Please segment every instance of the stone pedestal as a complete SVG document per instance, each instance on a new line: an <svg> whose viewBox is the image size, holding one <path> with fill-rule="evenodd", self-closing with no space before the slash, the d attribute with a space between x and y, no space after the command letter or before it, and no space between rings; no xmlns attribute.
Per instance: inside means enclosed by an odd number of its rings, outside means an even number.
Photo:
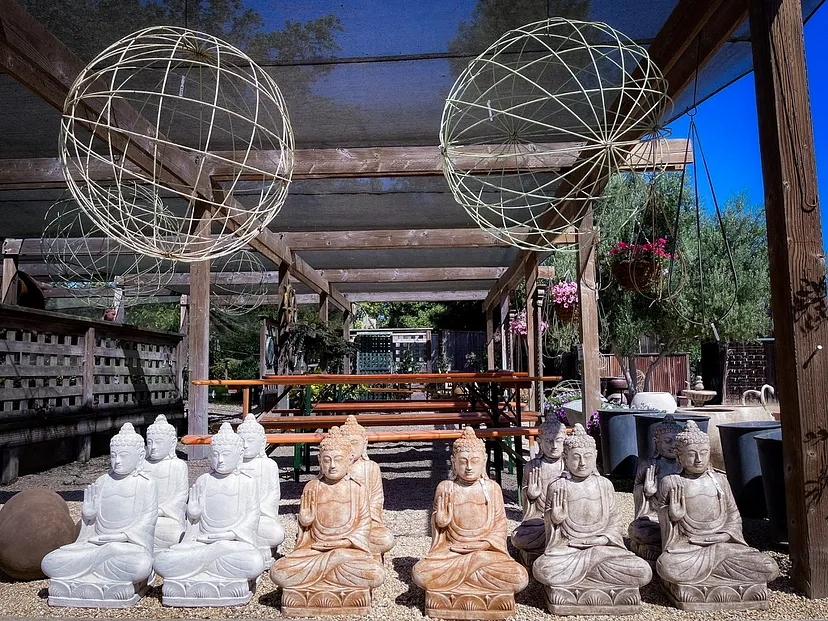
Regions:
<svg viewBox="0 0 828 621"><path fill-rule="evenodd" d="M640 612L641 606L641 599L638 587L582 584L576 587L548 586L544 587L545 599L549 611L556 615L628 615Z"/></svg>
<svg viewBox="0 0 828 621"><path fill-rule="evenodd" d="M764 610L769 608L767 583L741 582L727 582L717 578L702 583L692 584L680 584L672 583L662 579L662 584L672 604L681 610L692 611L751 610L755 609Z"/></svg>
<svg viewBox="0 0 828 621"><path fill-rule="evenodd" d="M219 581L212 577L201 579L195 577L191 579L165 579L162 588L163 602L165 606L182 607L227 606L243 605L250 602L255 592L257 580L242 579Z"/></svg>
<svg viewBox="0 0 828 621"><path fill-rule="evenodd" d="M75 580L52 578L49 583L48 605L53 606L63 606L87 608L122 608L134 605L146 594L149 589L147 580L134 583L128 582L112 582L99 579Z"/></svg>
<svg viewBox="0 0 828 621"><path fill-rule="evenodd" d="M355 588L337 589L329 588L284 588L282 596L282 615L293 617L336 616L343 615L365 616L370 613L372 600L370 589L359 589Z"/></svg>
<svg viewBox="0 0 828 621"><path fill-rule="evenodd" d="M508 618L515 614L515 599L513 593L495 592L459 593L443 593L435 591L426 591L425 598L425 612L427 616L440 619L479 620L499 620Z"/></svg>

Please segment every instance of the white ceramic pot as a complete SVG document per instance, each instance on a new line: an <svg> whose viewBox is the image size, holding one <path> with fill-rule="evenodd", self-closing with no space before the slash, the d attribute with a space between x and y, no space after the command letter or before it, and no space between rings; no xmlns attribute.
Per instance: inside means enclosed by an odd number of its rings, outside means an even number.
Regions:
<svg viewBox="0 0 828 621"><path fill-rule="evenodd" d="M631 410L641 408L646 404L661 411L669 413L674 413L678 407L675 399L670 393L664 392L638 392L634 396L630 405Z"/></svg>

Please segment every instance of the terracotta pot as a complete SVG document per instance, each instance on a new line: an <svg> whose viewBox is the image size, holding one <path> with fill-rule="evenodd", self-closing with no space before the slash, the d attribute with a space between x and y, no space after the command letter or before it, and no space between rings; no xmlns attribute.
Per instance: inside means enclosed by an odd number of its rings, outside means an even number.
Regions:
<svg viewBox="0 0 828 621"><path fill-rule="evenodd" d="M629 290L643 290L652 286L658 279L660 275L660 266L658 261L650 259L635 259L618 261L612 264L611 269L613 276L620 286Z"/></svg>
<svg viewBox="0 0 828 621"><path fill-rule="evenodd" d="M574 319L577 313L578 309L578 305L571 305L565 308L561 305L556 304L554 307L555 313L559 320L564 323L571 323Z"/></svg>

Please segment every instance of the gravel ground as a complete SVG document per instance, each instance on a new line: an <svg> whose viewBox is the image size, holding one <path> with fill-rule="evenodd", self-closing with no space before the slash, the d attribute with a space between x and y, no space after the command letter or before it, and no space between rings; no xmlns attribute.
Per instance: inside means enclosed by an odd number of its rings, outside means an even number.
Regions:
<svg viewBox="0 0 828 621"><path fill-rule="evenodd" d="M370 619L383 620L423 619L424 593L411 582L411 567L430 549L429 516L434 489L448 474L449 442L417 443L382 443L371 447L372 457L380 464L385 479L386 523L396 536L396 546L385 557L387 577L383 586L374 592L374 604ZM156 587L134 607L122 610L51 608L46 604L47 581L15 582L0 575L0 617L163 619L170 618L206 618L263 619L280 617L280 593L265 573L250 604L235 608L164 608L160 601L160 587ZM770 585L770 609L766 611L727 612L728 619L773 619L828 618L828 599L808 600L793 591L789 577L790 563L787 554L770 546L766 523L760 520L745 520L745 534L750 544L770 553L779 564L783 574ZM83 488L108 469L108 457L98 457L85 464L73 463L38 474L21 477L15 484L0 489L0 502L5 503L15 492L35 487L49 487L66 498L75 519L79 519ZM280 551L287 554L296 540L298 502L302 486L312 475L303 475L300 484L288 479L292 473L292 448L282 446L274 455L282 470L282 515L287 537ZM720 614L683 612L669 606L656 579L641 591L644 602L642 613L628 618L632 621L671 620L702 621L719 618ZM517 596L517 620L551 619L543 605L543 595L540 585L533 580L528 588ZM503 485L510 530L518 525L521 513L515 494L516 476L505 474ZM619 505L627 521L634 515L630 481L615 481ZM192 481L207 469L206 460L190 462L190 476Z"/></svg>

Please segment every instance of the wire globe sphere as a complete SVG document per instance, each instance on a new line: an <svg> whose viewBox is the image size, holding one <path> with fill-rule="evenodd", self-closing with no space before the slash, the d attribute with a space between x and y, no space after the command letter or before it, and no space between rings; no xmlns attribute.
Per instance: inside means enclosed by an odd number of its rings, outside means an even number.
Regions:
<svg viewBox="0 0 828 621"><path fill-rule="evenodd" d="M505 243L529 250L548 250L561 233L577 234L579 223L594 198L600 194L608 177L622 169L656 170L666 143L655 130L669 105L665 79L644 48L606 24L554 18L527 25L504 34L465 68L451 89L444 106L440 135L444 174L454 196L481 228ZM642 145L641 136L655 137Z"/></svg>
<svg viewBox="0 0 828 621"><path fill-rule="evenodd" d="M46 213L41 241L41 254L46 263L49 276L54 285L62 288L92 308L109 308L116 304L116 296L124 306L129 306L148 301L164 289L171 279L174 271L174 263L154 257L138 254L107 237L96 227L67 191L52 205ZM139 189L139 195L147 190Z"/></svg>
<svg viewBox="0 0 828 621"><path fill-rule="evenodd" d="M294 163L294 139L283 96L273 79L242 51L211 35L182 28L164 26L145 29L127 36L103 51L79 74L68 94L64 106L59 143L63 174L75 199L100 229L129 248L148 255L182 261L200 261L231 254L257 235L278 213L286 198ZM150 187L172 213L173 221L151 206L132 201L132 193L122 191L127 182ZM205 211L209 218L209 228L203 220Z"/></svg>
<svg viewBox="0 0 828 621"><path fill-rule="evenodd" d="M255 253L247 250L239 250L228 257L224 257L215 262L218 268L216 272L217 276L212 292L212 305L214 309L226 315L237 316L246 314L260 307L265 301L267 294L267 287L264 264Z"/></svg>

